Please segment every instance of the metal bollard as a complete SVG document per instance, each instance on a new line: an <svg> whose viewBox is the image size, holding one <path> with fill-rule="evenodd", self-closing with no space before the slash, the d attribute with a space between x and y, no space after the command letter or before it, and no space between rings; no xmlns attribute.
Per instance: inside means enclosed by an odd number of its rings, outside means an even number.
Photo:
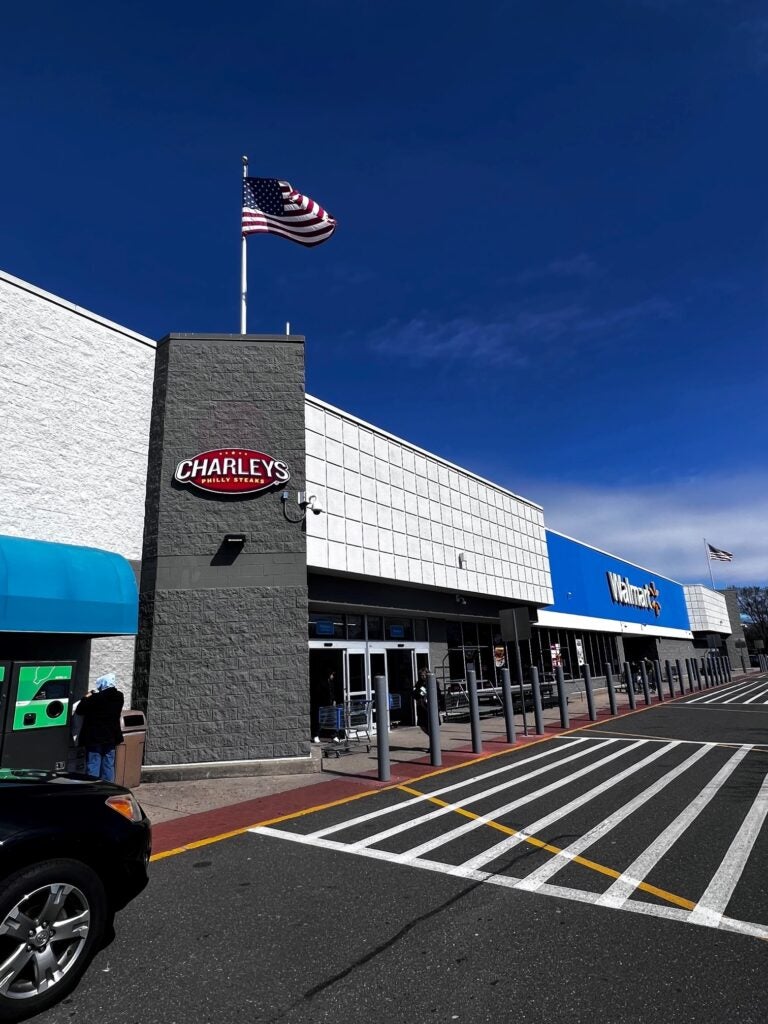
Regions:
<svg viewBox="0 0 768 1024"><path fill-rule="evenodd" d="M664 698L663 693L663 683L660 662L657 660L653 662L653 670L658 699L659 702L663 702Z"/></svg>
<svg viewBox="0 0 768 1024"><path fill-rule="evenodd" d="M672 668L670 661L666 659L665 663L666 675L669 689L670 699L674 699L674 682Z"/></svg>
<svg viewBox="0 0 768 1024"><path fill-rule="evenodd" d="M628 697L630 709L635 711L636 703L634 689L634 679L633 679L631 666L628 662L624 662L624 676Z"/></svg>
<svg viewBox="0 0 768 1024"><path fill-rule="evenodd" d="M483 749L480 722L479 703L477 689L476 673L472 668L467 671L467 683L470 713L470 718L473 753L478 754L482 753Z"/></svg>
<svg viewBox="0 0 768 1024"><path fill-rule="evenodd" d="M685 687L682 670L682 665L680 659L676 659L676 665L678 676L678 683L680 691L680 696L684 695L685 691Z"/></svg>
<svg viewBox="0 0 768 1024"><path fill-rule="evenodd" d="M538 670L534 665L530 668L531 676L531 687L533 700L535 731L537 735L544 735L543 718L540 684Z"/></svg>
<svg viewBox="0 0 768 1024"><path fill-rule="evenodd" d="M566 694L565 693L565 684L562 666L556 666L556 676L561 726L564 729L568 729L570 725Z"/></svg>
<svg viewBox="0 0 768 1024"><path fill-rule="evenodd" d="M519 648L519 644L515 643L516 675L520 697L521 705L523 729L524 735L528 735L527 715L524 689L522 665Z"/></svg>
<svg viewBox="0 0 768 1024"><path fill-rule="evenodd" d="M378 775L379 781L389 781L391 777L390 764L389 735L389 697L386 676L379 675L374 677L374 687L376 707Z"/></svg>
<svg viewBox="0 0 768 1024"><path fill-rule="evenodd" d="M606 682L609 700L610 712L612 716L616 716L617 712L616 697L611 666L606 663L605 670Z"/></svg>
<svg viewBox="0 0 768 1024"><path fill-rule="evenodd" d="M693 669L693 657L686 657L685 662L685 670L688 674L688 692L692 693L696 684L696 674ZM701 688L699 685L699 691Z"/></svg>
<svg viewBox="0 0 768 1024"><path fill-rule="evenodd" d="M704 689L710 688L710 682L707 668L706 661L703 657L701 660L701 670Z"/></svg>
<svg viewBox="0 0 768 1024"><path fill-rule="evenodd" d="M729 682L733 680L733 667L730 655L726 655L725 662L726 674Z"/></svg>
<svg viewBox="0 0 768 1024"><path fill-rule="evenodd" d="M693 673L695 680L697 688L700 692L703 688L703 685L700 673L697 659L691 659L691 664L693 669Z"/></svg>
<svg viewBox="0 0 768 1024"><path fill-rule="evenodd" d="M640 662L640 668L641 678L646 706L650 706L651 702L649 683L646 667L644 662Z"/></svg>
<svg viewBox="0 0 768 1024"><path fill-rule="evenodd" d="M440 735L440 721L437 683L434 673L427 672L427 695L430 750L430 762L432 766L442 766Z"/></svg>
<svg viewBox="0 0 768 1024"><path fill-rule="evenodd" d="M745 675L747 670L746 667L744 656L743 654L740 654L740 658L742 669L742 671Z"/></svg>
<svg viewBox="0 0 768 1024"><path fill-rule="evenodd" d="M585 687L585 693L590 721L596 721L597 716L595 710L593 695L591 674L589 666L586 662L583 666L582 671Z"/></svg>
<svg viewBox="0 0 768 1024"><path fill-rule="evenodd" d="M513 703L510 676L508 668L503 668L501 674L501 684L507 743L516 743L516 738Z"/></svg>

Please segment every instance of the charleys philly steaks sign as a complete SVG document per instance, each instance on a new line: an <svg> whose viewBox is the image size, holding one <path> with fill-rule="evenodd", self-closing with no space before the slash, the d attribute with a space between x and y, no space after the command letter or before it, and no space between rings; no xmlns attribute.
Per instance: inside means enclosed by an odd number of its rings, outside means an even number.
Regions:
<svg viewBox="0 0 768 1024"><path fill-rule="evenodd" d="M231 447L210 450L180 461L176 466L174 479L177 483L194 487L205 492L226 495L238 495L261 492L287 483L290 479L290 472L285 462L262 452L247 448Z"/></svg>

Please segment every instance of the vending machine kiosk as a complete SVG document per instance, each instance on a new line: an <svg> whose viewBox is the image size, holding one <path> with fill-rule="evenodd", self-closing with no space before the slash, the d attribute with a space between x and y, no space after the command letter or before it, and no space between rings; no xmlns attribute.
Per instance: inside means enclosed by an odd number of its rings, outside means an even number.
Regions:
<svg viewBox="0 0 768 1024"><path fill-rule="evenodd" d="M67 765L72 738L71 721L77 662L60 663L44 662L17 662L0 665L0 758L0 768L30 767L63 771Z"/></svg>

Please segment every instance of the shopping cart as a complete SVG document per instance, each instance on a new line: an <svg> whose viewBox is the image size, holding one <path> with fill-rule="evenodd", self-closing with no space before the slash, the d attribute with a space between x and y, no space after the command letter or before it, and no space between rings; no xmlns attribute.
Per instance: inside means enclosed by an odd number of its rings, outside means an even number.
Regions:
<svg viewBox="0 0 768 1024"><path fill-rule="evenodd" d="M354 748L360 749L364 744L366 752L371 752L371 726L372 700L358 699L331 706L319 707L319 725L323 756L340 756L345 753L351 753Z"/></svg>

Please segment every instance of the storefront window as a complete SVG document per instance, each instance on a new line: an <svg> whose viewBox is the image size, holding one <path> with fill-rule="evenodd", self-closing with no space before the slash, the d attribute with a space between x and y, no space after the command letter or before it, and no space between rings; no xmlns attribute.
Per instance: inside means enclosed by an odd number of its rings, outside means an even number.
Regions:
<svg viewBox="0 0 768 1024"><path fill-rule="evenodd" d="M308 630L310 639L344 639L345 626L343 612L309 612Z"/></svg>
<svg viewBox="0 0 768 1024"><path fill-rule="evenodd" d="M490 685L496 685L496 672L493 639L493 630L491 624L478 624L477 628L478 642L478 679L482 679Z"/></svg>
<svg viewBox="0 0 768 1024"><path fill-rule="evenodd" d="M383 628L383 620L381 616L375 616L369 615L366 617L367 623L367 636L368 640L376 640L380 641L384 639Z"/></svg>
<svg viewBox="0 0 768 1024"><path fill-rule="evenodd" d="M384 619L385 631L385 639L389 641L413 641L413 623L411 619L403 618L389 618Z"/></svg>
<svg viewBox="0 0 768 1024"><path fill-rule="evenodd" d="M364 640L364 620L362 615L352 614L346 614L346 636L348 640Z"/></svg>
<svg viewBox="0 0 768 1024"><path fill-rule="evenodd" d="M577 634L567 631L550 630L542 628L532 631L530 649L531 663L537 664L542 680L554 679L554 671L560 663L566 679L576 678L582 675L584 662L588 665L593 676L604 676L606 664L610 664L615 673L620 670L617 659L616 642L614 635L593 632Z"/></svg>
<svg viewBox="0 0 768 1024"><path fill-rule="evenodd" d="M446 622L446 640L449 649L460 648L463 646L463 639L461 623L452 621Z"/></svg>
<svg viewBox="0 0 768 1024"><path fill-rule="evenodd" d="M427 625L427 619L414 619L414 639L418 642L425 642L428 640Z"/></svg>

